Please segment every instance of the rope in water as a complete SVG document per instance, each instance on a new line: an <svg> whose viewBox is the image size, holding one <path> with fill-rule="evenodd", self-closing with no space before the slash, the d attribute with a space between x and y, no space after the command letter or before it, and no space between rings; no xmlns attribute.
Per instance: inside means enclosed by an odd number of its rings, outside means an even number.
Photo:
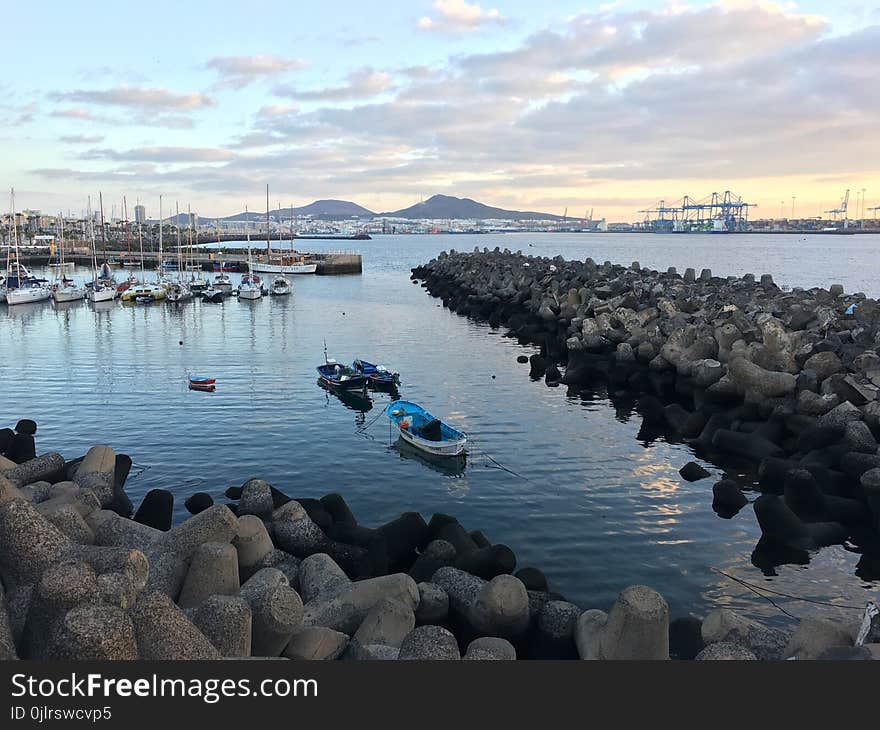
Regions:
<svg viewBox="0 0 880 730"><path fill-rule="evenodd" d="M798 618L780 606L768 596L763 593L767 593L793 600L836 608L863 611L865 610L864 606L857 606L846 604L835 603L794 595L760 586L751 583L745 580L732 575L718 568L712 567L711 570L730 579L742 585L769 602L782 612L793 618Z"/></svg>

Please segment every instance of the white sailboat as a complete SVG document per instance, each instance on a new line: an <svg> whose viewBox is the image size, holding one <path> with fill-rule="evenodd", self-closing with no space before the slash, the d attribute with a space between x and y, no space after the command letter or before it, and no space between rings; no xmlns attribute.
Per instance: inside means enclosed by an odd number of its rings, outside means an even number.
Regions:
<svg viewBox="0 0 880 730"><path fill-rule="evenodd" d="M76 301L84 299L86 294L85 288L79 286L71 279L67 278L66 273L66 263L64 257L64 225L63 214L59 213L59 220L60 224L59 231L58 277L52 287L52 297L56 303Z"/></svg>
<svg viewBox="0 0 880 730"><path fill-rule="evenodd" d="M186 301L192 298L192 293L183 279L183 272L184 266L180 235L179 208L177 202L175 206L176 212L177 255L178 267L177 281L172 281L166 289L166 297L169 302L181 302Z"/></svg>
<svg viewBox="0 0 880 730"><path fill-rule="evenodd" d="M239 299L254 300L262 298L262 283L260 277L255 275L253 270L249 228L247 230L248 258L248 273L243 276L241 282L238 287L238 293ZM268 207L267 209L267 226L268 224ZM246 205L246 220L248 210Z"/></svg>
<svg viewBox="0 0 880 730"><path fill-rule="evenodd" d="M273 280L270 290L271 296L282 296L289 295L292 289L290 283L285 276L284 265L284 253L282 248L281 257L281 270L280 275ZM291 232L291 251L293 248L293 242L294 238L293 231L293 209L291 204L290 234Z"/></svg>
<svg viewBox="0 0 880 730"><path fill-rule="evenodd" d="M87 296L90 302L95 303L113 300L117 294L115 284L108 281L106 277L102 277L97 262L97 257L94 230L94 224L89 197L88 208L89 230L90 244L92 256L93 274L93 279L87 286L88 291ZM106 263L102 266L107 266Z"/></svg>
<svg viewBox="0 0 880 730"><path fill-rule="evenodd" d="M11 306L24 303L44 301L51 297L51 291L46 281L31 275L27 268L21 264L19 254L19 244L14 202L14 190L11 190L12 226L13 234L11 244L8 248L7 259L7 271L4 284L7 305ZM14 261L12 259L14 249Z"/></svg>

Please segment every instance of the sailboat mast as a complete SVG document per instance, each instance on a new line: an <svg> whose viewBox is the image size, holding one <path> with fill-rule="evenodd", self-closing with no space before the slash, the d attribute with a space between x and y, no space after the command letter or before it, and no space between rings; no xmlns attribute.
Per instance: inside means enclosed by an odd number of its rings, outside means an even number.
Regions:
<svg viewBox="0 0 880 730"><path fill-rule="evenodd" d="M178 269L178 281L182 281L181 277L184 266L182 255L179 220L179 204L176 200L175 205L176 217L175 215L176 227L177 253Z"/></svg>
<svg viewBox="0 0 880 730"><path fill-rule="evenodd" d="M59 253L59 278L64 278L64 223L63 214L59 213L60 230Z"/></svg>
<svg viewBox="0 0 880 730"><path fill-rule="evenodd" d="M15 211L15 207L14 188L11 188L11 195L12 220L13 238L13 243L15 251L15 260L16 274L19 286L21 285L21 269L19 255L19 249L17 227L17 223ZM9 269L9 264L7 264L7 269Z"/></svg>
<svg viewBox="0 0 880 730"><path fill-rule="evenodd" d="M246 204L246 231L248 254L248 268L249 280L251 276L252 278L251 253L250 237L249 226L249 219L248 208Z"/></svg>
<svg viewBox="0 0 880 730"><path fill-rule="evenodd" d="M94 223L90 199L90 195L87 198L87 204L90 244L92 256L93 270L93 281L96 286L98 282L98 272L96 250L94 231Z"/></svg>
<svg viewBox="0 0 880 730"><path fill-rule="evenodd" d="M100 222L101 224L102 248L102 254L105 260L107 259L106 252L106 230L104 217L102 196L102 192L99 191Z"/></svg>
<svg viewBox="0 0 880 730"><path fill-rule="evenodd" d="M266 190L266 212L267 234L267 264L271 264L270 228L269 217L269 187L267 183Z"/></svg>
<svg viewBox="0 0 880 730"><path fill-rule="evenodd" d="M129 274L129 279L131 279L133 267L131 256L131 246L129 222L127 216L127 201L126 196L123 196L123 210L125 231L127 250Z"/></svg>
<svg viewBox="0 0 880 730"><path fill-rule="evenodd" d="M141 223L138 223L138 237L140 254L141 272L141 283L144 284L146 283L143 245L142 230Z"/></svg>
<svg viewBox="0 0 880 730"><path fill-rule="evenodd" d="M157 281L161 280L162 270L161 272L162 264L162 258L163 244L162 237L163 233L162 218L162 194L159 197L159 236L158 253L157 276Z"/></svg>
<svg viewBox="0 0 880 730"><path fill-rule="evenodd" d="M192 282L195 278L191 268L194 262L194 257L192 241L192 215L189 203L187 208L188 214L188 236L189 258L188 268L190 268L190 279Z"/></svg>

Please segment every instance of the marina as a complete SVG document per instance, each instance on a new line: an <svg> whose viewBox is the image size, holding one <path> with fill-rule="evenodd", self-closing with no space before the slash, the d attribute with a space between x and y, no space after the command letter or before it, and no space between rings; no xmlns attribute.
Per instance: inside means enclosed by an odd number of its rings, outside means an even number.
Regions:
<svg viewBox="0 0 880 730"><path fill-rule="evenodd" d="M695 260L725 274L743 276L756 260L777 261L784 273L775 277L780 286L821 286L830 280L877 297L876 238L844 237L832 255L820 236L794 247L789 237L752 236L744 249L717 248L713 236L663 237L663 248L650 249L647 237L505 236L391 236L377 240L360 276L298 277L294 294L239 303L222 296L216 305L197 298L183 305L126 306L118 301L0 306L0 348L17 356L0 364L8 395L22 412L54 415L40 420L42 439L85 451L98 439L132 455L147 469L130 478L126 488L136 503L152 488L166 488L178 495L175 520L185 517L181 504L188 492L220 486L252 477L255 464L292 493L305 477L332 459L336 483L356 511L377 524L397 516L402 499L417 499L421 509L461 515L516 551L522 564L539 565L559 592L581 605L610 605L624 585L645 584L661 589L673 616L704 612L722 604L772 624L784 617L753 593L712 571L713 566L750 581L767 578L750 561L761 528L746 511L725 521L712 510L711 484L682 481L677 469L694 459L719 478L725 470L695 455L686 443L644 433L633 401L603 384L571 393L528 379L529 367L516 364L516 357L536 353L489 324L454 314L409 282L409 271L445 250L499 245L582 261L589 256L627 262L638 256L644 266L685 268ZM773 589L814 599L857 603L874 584L857 576L858 555L833 545L811 554L807 566L777 566ZM441 464L390 433L385 408L400 397L419 404L469 436L466 463ZM362 356L402 373L397 392L328 390L316 386L315 364L322 361L324 337L340 363L352 363ZM124 431L103 416L108 412L138 412L138 430ZM186 372L216 379L214 393L190 390ZM797 615L841 615L838 610L796 603L787 606ZM363 485L365 472L381 477L381 491ZM183 464L192 480L179 484ZM79 374L95 373L87 388ZM211 423L211 428L191 429L190 423ZM228 273L236 288L243 274ZM286 448L296 449L297 459L287 459ZM73 278L88 276L78 265Z"/></svg>

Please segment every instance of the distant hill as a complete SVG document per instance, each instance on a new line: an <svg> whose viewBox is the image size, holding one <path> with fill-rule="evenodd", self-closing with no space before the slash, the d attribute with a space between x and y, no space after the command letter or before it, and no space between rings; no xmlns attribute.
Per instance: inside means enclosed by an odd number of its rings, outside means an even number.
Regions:
<svg viewBox="0 0 880 730"><path fill-rule="evenodd" d="M470 199L444 195L435 195L422 202L397 211L377 214L351 201L328 199L317 200L305 206L270 210L270 217L275 221L287 222L293 214L298 217L309 216L325 220L340 220L354 217L369 219L380 216L414 219L470 219L481 220L492 219L515 220L563 220L562 216L541 212L508 210L486 205ZM265 212L249 211L221 218L220 221L250 221L259 222L265 220ZM185 212L177 216L168 217L162 222L184 226L189 225ZM200 225L214 225L217 219L211 217L199 216ZM147 222L155 224L156 219Z"/></svg>
<svg viewBox="0 0 880 730"><path fill-rule="evenodd" d="M428 199L412 206L397 211L380 214L383 216L416 219L474 219L543 220L561 220L562 216L538 212L509 210L488 206L468 198L461 198L443 195L434 195Z"/></svg>
<svg viewBox="0 0 880 730"><path fill-rule="evenodd" d="M290 208L277 208L270 211L270 217L276 220L280 218L284 220L289 219L291 215L300 216L310 216L324 220L345 219L353 217L370 218L374 217L375 213L355 203L349 201L329 199L315 201L305 206ZM243 212L220 219L227 221L242 221L247 220L256 221L265 220L265 212Z"/></svg>

